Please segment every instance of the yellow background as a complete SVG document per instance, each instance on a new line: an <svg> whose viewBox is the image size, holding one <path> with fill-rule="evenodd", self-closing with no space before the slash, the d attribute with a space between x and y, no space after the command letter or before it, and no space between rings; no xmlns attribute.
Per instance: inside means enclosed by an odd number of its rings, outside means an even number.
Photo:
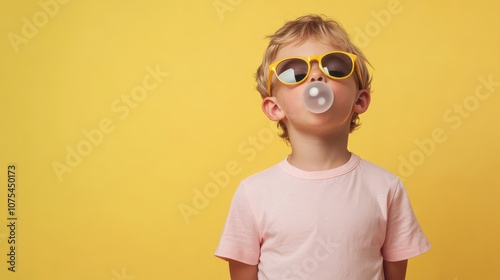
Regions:
<svg viewBox="0 0 500 280"><path fill-rule="evenodd" d="M340 21L369 58L374 67L373 100L369 112L361 116L363 126L351 136L350 149L366 159L384 167L403 178L421 225L433 246L431 251L410 261L407 279L455 280L500 279L498 256L500 246L499 131L500 106L499 3L492 1L413 1L409 0L341 1L319 0L314 1L214 0L200 1L3 1L0 5L0 131L0 279L54 279L151 280L229 279L226 263L213 257L233 193L240 180L283 159L290 150L274 133L275 129L260 111L260 98L255 90L253 76L268 42L262 38L278 29L285 21L307 13L323 13ZM7 272L7 166L13 163L17 165L17 273ZM68 155L79 148L85 155L79 160ZM67 166L63 173L54 171L54 166ZM155 81L150 71L161 72ZM146 84L150 89L137 96ZM85 134L94 136L93 145Z"/></svg>

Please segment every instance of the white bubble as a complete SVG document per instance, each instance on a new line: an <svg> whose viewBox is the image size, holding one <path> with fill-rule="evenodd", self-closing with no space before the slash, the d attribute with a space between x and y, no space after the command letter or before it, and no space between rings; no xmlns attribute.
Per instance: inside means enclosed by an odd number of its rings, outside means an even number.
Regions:
<svg viewBox="0 0 500 280"><path fill-rule="evenodd" d="M316 87L312 87L309 91L310 96L314 97L318 95L319 93L319 89Z"/></svg>
<svg viewBox="0 0 500 280"><path fill-rule="evenodd" d="M319 105L322 105L326 104L326 99L324 97L320 97L317 101Z"/></svg>

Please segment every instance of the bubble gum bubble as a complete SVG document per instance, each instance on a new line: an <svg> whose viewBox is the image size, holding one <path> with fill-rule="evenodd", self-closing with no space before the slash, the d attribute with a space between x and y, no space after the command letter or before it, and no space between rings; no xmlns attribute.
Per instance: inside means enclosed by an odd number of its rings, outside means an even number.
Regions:
<svg viewBox="0 0 500 280"><path fill-rule="evenodd" d="M311 83L305 88L303 94L304 100L304 105L310 112L320 114L318 113L323 113L327 111L332 105L334 100L334 96L332 91L330 87L325 83L320 81L316 81Z"/></svg>

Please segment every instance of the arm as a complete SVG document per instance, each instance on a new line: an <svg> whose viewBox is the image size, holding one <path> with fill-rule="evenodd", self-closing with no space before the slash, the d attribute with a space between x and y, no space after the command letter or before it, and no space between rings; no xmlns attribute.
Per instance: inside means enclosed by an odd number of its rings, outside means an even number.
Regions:
<svg viewBox="0 0 500 280"><path fill-rule="evenodd" d="M231 280L258 280L257 275L258 270L258 266L256 265L250 265L233 260L229 260L228 259L230 272Z"/></svg>
<svg viewBox="0 0 500 280"><path fill-rule="evenodd" d="M393 262L385 261L384 259L383 264L383 266L385 278L385 280L403 280L405 279L405 275L406 273L408 260Z"/></svg>

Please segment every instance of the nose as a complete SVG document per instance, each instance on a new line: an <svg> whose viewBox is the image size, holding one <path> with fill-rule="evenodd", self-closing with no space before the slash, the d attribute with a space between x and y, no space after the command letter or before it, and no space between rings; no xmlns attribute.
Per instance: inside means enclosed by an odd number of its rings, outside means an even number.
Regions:
<svg viewBox="0 0 500 280"><path fill-rule="evenodd" d="M310 82L319 81L326 81L326 76L320 68L319 63L315 62L311 63L311 71L309 76L309 80Z"/></svg>

